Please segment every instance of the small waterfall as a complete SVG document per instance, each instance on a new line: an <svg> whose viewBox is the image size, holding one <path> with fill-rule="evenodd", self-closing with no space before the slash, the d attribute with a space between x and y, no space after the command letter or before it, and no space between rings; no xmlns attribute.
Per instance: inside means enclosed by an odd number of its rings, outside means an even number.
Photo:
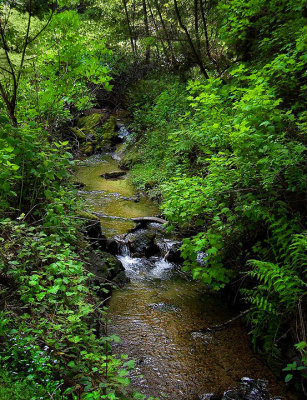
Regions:
<svg viewBox="0 0 307 400"><path fill-rule="evenodd" d="M124 257L128 256L130 257L131 253L130 255L130 250L127 243L125 241L121 240L119 242L118 240L119 250L119 254L117 255L121 256L125 256Z"/></svg>
<svg viewBox="0 0 307 400"><path fill-rule="evenodd" d="M122 125L119 130L119 134L118 137L124 140L131 134L126 127Z"/></svg>
<svg viewBox="0 0 307 400"><path fill-rule="evenodd" d="M133 280L167 279L174 268L174 264L168 261L167 260L167 256L173 245L177 243L177 242L161 237L155 241L160 250L160 255L148 257L137 257L132 254L130 250L129 241L122 238L118 240L119 248L117 257L122 263L128 277Z"/></svg>

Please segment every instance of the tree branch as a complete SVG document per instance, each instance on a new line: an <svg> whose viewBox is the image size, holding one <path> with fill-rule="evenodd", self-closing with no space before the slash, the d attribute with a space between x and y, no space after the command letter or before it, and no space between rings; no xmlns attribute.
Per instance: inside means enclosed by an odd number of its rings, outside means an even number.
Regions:
<svg viewBox="0 0 307 400"><path fill-rule="evenodd" d="M37 39L37 37L41 35L44 30L48 27L52 19L55 12L55 10L52 10L52 12L47 22L43 27L32 39L28 40L28 45L30 44Z"/></svg>

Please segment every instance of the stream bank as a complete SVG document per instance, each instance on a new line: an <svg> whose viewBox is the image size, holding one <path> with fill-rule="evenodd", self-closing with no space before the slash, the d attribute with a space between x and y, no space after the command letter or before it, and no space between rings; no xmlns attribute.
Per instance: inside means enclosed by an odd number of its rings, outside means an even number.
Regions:
<svg viewBox="0 0 307 400"><path fill-rule="evenodd" d="M167 235L161 224L151 223L139 229L131 218L155 216L159 215L159 207L146 197L137 193L129 180L129 173L111 177L112 173L121 171L119 167L120 155L117 151L92 155L76 168L75 179L80 184L79 196L83 198L85 206L99 218L103 237L103 249L114 254L124 268L128 283L124 288L113 291L109 304L110 323L108 333L118 335L122 342L112 347L117 354L125 354L136 361L136 367L131 376L132 387L149 396L157 396L169 400L185 400L208 399L213 396L222 396L223 392L232 387L237 386L243 377L267 380L270 392L285 399L289 398L285 393L283 385L276 380L273 374L252 352L250 340L244 327L239 320L225 330L219 332L202 334L198 332L200 328L219 324L233 317L233 312L227 309L219 295L213 294L207 287L193 281L181 272L178 260L170 257L178 245L178 238ZM262 398L259 393L255 400Z"/></svg>

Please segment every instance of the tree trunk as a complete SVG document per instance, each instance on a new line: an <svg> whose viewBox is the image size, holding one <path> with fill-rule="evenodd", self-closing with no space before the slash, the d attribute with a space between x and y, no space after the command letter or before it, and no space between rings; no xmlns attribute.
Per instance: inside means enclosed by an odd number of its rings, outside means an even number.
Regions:
<svg viewBox="0 0 307 400"><path fill-rule="evenodd" d="M154 14L153 10L151 6L150 0L147 0L151 16L154 26L156 30L157 33L159 29L159 28L156 20ZM160 39L160 40L163 51L168 63L170 64L171 62L168 50L165 45L163 38Z"/></svg>
<svg viewBox="0 0 307 400"><path fill-rule="evenodd" d="M158 0L154 0L155 2L155 6L159 15L160 20L161 24L168 46L171 57L172 63L175 67L177 64L177 62L174 53L173 47L164 21L163 18L159 5Z"/></svg>
<svg viewBox="0 0 307 400"><path fill-rule="evenodd" d="M147 40L149 37L149 28L147 12L146 0L144 0L142 1L143 5L143 13L144 19L145 33ZM145 59L147 64L149 63L150 59L150 45L146 45L146 52Z"/></svg>
<svg viewBox="0 0 307 400"><path fill-rule="evenodd" d="M180 26L185 33L187 37L190 47L195 57L195 60L199 66L202 73L206 79L209 79L209 77L201 59L201 58L197 52L191 37L187 28L184 24L181 17L178 6L177 0L174 0L174 3L176 15Z"/></svg>
<svg viewBox="0 0 307 400"><path fill-rule="evenodd" d="M201 57L201 45L199 27L199 15L198 0L194 0L194 21L195 31L196 45L199 56Z"/></svg>
<svg viewBox="0 0 307 400"><path fill-rule="evenodd" d="M212 57L210 48L210 44L208 34L207 23L206 18L204 5L203 0L199 0L200 2L201 15L202 17L204 28L206 44L206 49L207 55L209 59L216 67L218 73L220 74L220 72L218 64L216 60Z"/></svg>
<svg viewBox="0 0 307 400"><path fill-rule="evenodd" d="M132 53L133 53L135 58L136 58L136 51L133 39L133 36L131 26L128 9L127 6L127 0L122 0L123 2L125 13L126 19L129 35L131 45Z"/></svg>

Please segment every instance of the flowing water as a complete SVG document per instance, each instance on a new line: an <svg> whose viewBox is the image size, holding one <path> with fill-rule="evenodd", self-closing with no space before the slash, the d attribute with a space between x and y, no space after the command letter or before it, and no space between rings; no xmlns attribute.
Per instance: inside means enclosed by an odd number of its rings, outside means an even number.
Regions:
<svg viewBox="0 0 307 400"><path fill-rule="evenodd" d="M263 378L269 381L269 390L284 399L290 398L284 394L283 384L277 382L270 370L261 363L252 352L250 340L239 320L226 329L213 333L200 334L196 332L201 328L208 327L224 322L234 315L221 300L219 296L211 293L207 288L186 278L174 265L166 261L163 257L136 258L131 255L127 246L123 245L118 256L125 268L127 276L132 280L124 289L114 291L109 306L111 323L108 331L121 337L121 343L114 346L114 352L127 355L136 361L136 367L131 376L133 387L145 394L168 400L196 400L209 393L221 393L228 388L236 385L242 377ZM101 177L103 173L118 170L117 162L109 154L90 158L76 170L76 180L86 185L79 195L84 197L88 210L92 209L101 216L102 231L108 236L122 235L135 225L129 218L134 217L153 216L159 213L158 207L145 197L136 198L136 192L127 178L115 180L107 180ZM161 229L153 224L150 229L159 230L160 246L164 255L173 242L161 233Z"/></svg>

